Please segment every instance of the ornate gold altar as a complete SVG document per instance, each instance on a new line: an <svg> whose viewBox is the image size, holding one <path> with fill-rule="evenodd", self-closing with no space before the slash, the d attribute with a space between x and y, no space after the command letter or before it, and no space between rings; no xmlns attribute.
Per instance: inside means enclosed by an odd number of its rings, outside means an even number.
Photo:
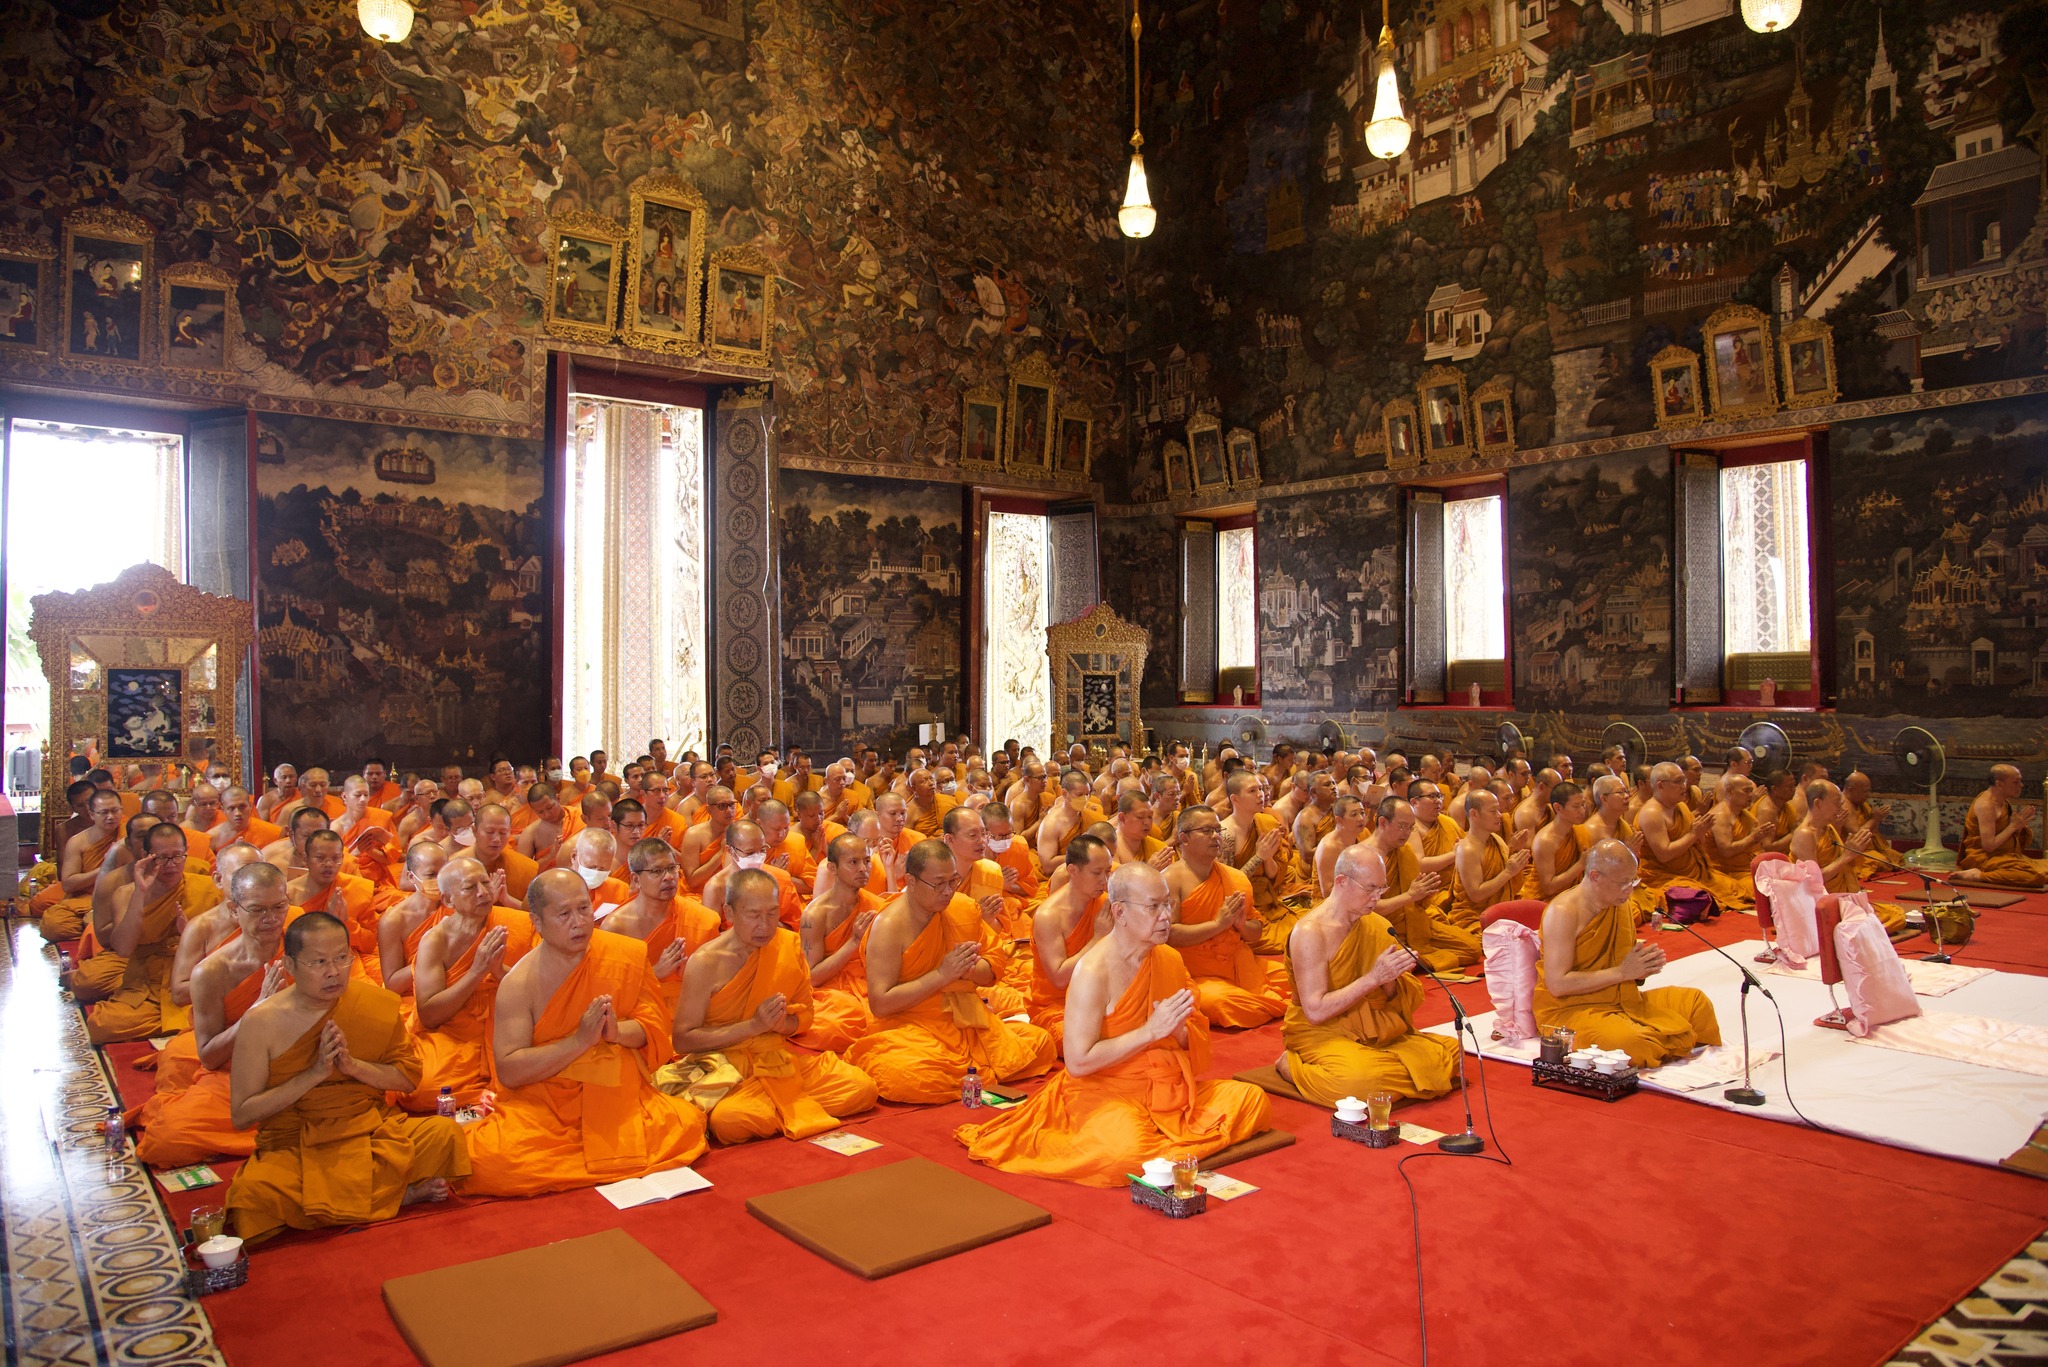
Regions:
<svg viewBox="0 0 2048 1367"><path fill-rule="evenodd" d="M182 792L215 761L239 776L242 760L235 724L236 700L252 634L251 604L182 585L163 567L146 563L129 568L111 582L78 592L38 594L31 602L30 634L41 658L49 689L51 711L43 777L42 849L52 856L68 811L63 799L70 757L86 755L118 775L129 765L140 766L148 785Z"/></svg>
<svg viewBox="0 0 2048 1367"><path fill-rule="evenodd" d="M1089 746L1117 742L1137 747L1143 739L1138 709L1138 692L1149 647L1148 631L1123 619L1106 605L1099 603L1082 616L1047 628L1050 670L1054 693L1053 729L1055 745L1062 747L1077 741Z"/></svg>

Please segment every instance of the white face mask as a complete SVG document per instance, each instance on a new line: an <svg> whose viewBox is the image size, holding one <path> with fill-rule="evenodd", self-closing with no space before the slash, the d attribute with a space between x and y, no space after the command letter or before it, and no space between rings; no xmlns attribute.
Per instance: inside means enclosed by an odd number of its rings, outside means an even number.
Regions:
<svg viewBox="0 0 2048 1367"><path fill-rule="evenodd" d="M988 851L992 854L1000 854L1005 852L1011 847L1014 837L1010 836L1002 837L988 837L986 843Z"/></svg>
<svg viewBox="0 0 2048 1367"><path fill-rule="evenodd" d="M588 868L578 866L576 871L588 888L594 890L604 883L609 876L608 871Z"/></svg>
<svg viewBox="0 0 2048 1367"><path fill-rule="evenodd" d="M566 771L559 769L550 771L550 780L557 782L562 782L567 781L568 775Z"/></svg>
<svg viewBox="0 0 2048 1367"><path fill-rule="evenodd" d="M466 828L454 832L452 838L455 844L466 847L474 846L476 837L473 830Z"/></svg>
<svg viewBox="0 0 2048 1367"><path fill-rule="evenodd" d="M764 866L766 857L765 852L756 852L748 854L735 854L734 861L737 867L742 870L757 870Z"/></svg>
<svg viewBox="0 0 2048 1367"><path fill-rule="evenodd" d="M771 778L778 772L778 764L772 760L761 763L759 772L763 778Z"/></svg>
<svg viewBox="0 0 2048 1367"><path fill-rule="evenodd" d="M957 783L953 782L938 784L938 791L942 794L950 795L957 791Z"/></svg>

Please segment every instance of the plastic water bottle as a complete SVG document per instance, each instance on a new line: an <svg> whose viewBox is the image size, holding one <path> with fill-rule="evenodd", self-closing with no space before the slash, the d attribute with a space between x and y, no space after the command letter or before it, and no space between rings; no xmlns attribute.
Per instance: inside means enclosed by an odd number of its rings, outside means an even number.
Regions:
<svg viewBox="0 0 2048 1367"><path fill-rule="evenodd" d="M961 1087L961 1103L965 1108L978 1109L984 1106L981 1080L977 1068L971 1065L963 1079Z"/></svg>
<svg viewBox="0 0 2048 1367"><path fill-rule="evenodd" d="M117 1152L123 1149L125 1144L125 1123L121 1106L116 1105L108 1108L104 1129L108 1148Z"/></svg>
<svg viewBox="0 0 2048 1367"><path fill-rule="evenodd" d="M457 1113L457 1104L452 1091L452 1086L444 1086L439 1089L437 1101L437 1112L438 1116L453 1118Z"/></svg>

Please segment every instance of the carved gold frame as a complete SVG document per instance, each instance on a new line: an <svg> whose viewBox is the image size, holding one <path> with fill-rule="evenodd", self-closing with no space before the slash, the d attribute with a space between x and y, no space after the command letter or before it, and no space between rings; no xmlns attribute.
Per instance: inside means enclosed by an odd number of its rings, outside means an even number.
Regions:
<svg viewBox="0 0 2048 1367"><path fill-rule="evenodd" d="M1001 468L1005 446L1005 398L1003 392L990 385L981 385L964 391L961 397L961 418L959 456L962 468L973 470L992 470ZM977 406L994 410L994 441L985 460L969 457L967 440L970 414Z"/></svg>
<svg viewBox="0 0 2048 1367"><path fill-rule="evenodd" d="M1421 464L1424 437L1420 425L1418 408L1414 402L1404 398L1390 401L1382 408L1383 439L1386 456L1386 468L1390 470L1404 470L1416 468ZM1406 421L1409 438L1405 454L1395 440L1396 420Z"/></svg>
<svg viewBox="0 0 2048 1367"><path fill-rule="evenodd" d="M1086 480L1091 473L1093 452L1092 442L1094 419L1092 410L1085 406L1076 404L1060 409L1053 425L1055 437L1051 462L1052 473L1061 477L1073 477ZM1080 423L1082 428L1082 455L1079 471L1063 468L1061 463L1064 455L1066 430L1069 423Z"/></svg>
<svg viewBox="0 0 2048 1367"><path fill-rule="evenodd" d="M569 340L603 344L611 343L618 330L620 299L619 259L626 246L627 231L613 219L582 211L570 211L550 218L547 242L547 273L544 326L548 334ZM605 245L611 251L602 324L558 315L561 255L565 242L573 241Z"/></svg>
<svg viewBox="0 0 2048 1367"><path fill-rule="evenodd" d="M29 633L42 662L51 701L49 740L44 757L43 792L59 799L44 802L43 849L52 854L69 813L61 799L75 742L91 740L98 755L108 752L107 668L175 669L181 675L179 752L155 761L202 771L216 761L238 775L243 771L240 741L235 731L236 703L252 638L252 608L247 601L203 592L181 583L162 566L144 563L129 567L112 581L82 591L45 593L32 598ZM201 698L210 702L212 726L199 729ZM79 720L90 710L97 722L90 730ZM118 650L122 661L110 665L105 653ZM211 682L203 664L211 650ZM109 765L152 761L123 759Z"/></svg>
<svg viewBox="0 0 2048 1367"><path fill-rule="evenodd" d="M1778 339L1778 353L1784 381L1783 406L1788 409L1800 409L1836 403L1839 397L1836 364L1831 327L1815 318L1801 318L1783 327ZM1804 394L1795 393L1794 349L1810 344L1817 348L1822 361L1822 385Z"/></svg>
<svg viewBox="0 0 2048 1367"><path fill-rule="evenodd" d="M1054 746L1065 748L1071 736L1085 743L1111 740L1134 746L1142 732L1138 693L1149 648L1149 634L1144 628L1124 620L1105 604L1098 603L1080 617L1047 627L1049 664L1054 690L1052 721ZM1085 677L1106 675L1113 679L1116 692L1115 728L1111 731L1085 730L1081 709Z"/></svg>
<svg viewBox="0 0 2048 1367"><path fill-rule="evenodd" d="M1674 429L1699 426L1706 421L1699 355L1685 347L1673 345L1665 348L1650 359L1650 377L1659 428ZM1693 403L1691 411L1674 413L1667 408L1665 393L1665 375L1675 369L1682 369L1687 376Z"/></svg>
<svg viewBox="0 0 2048 1367"><path fill-rule="evenodd" d="M56 344L57 353L66 363L84 369L105 372L132 372L149 368L155 360L151 334L154 329L154 232L142 217L119 209L95 208L78 211L65 219L62 254L57 267L62 278L62 305ZM71 325L76 285L72 266L76 245L81 238L136 246L140 261L137 354L133 360L71 350Z"/></svg>
<svg viewBox="0 0 2048 1367"><path fill-rule="evenodd" d="M704 333L706 351L712 359L739 365L767 366L772 345L777 295L777 279L767 258L757 250L746 247L725 247L712 254L706 287ZM718 341L718 308L723 277L728 274L735 276L758 276L761 282L760 344L750 347Z"/></svg>
<svg viewBox="0 0 2048 1367"><path fill-rule="evenodd" d="M1238 427L1231 430L1225 437L1225 457L1231 485L1235 489L1253 489L1259 487L1262 478L1256 433L1247 428ZM1249 467L1249 476L1241 474L1241 467Z"/></svg>
<svg viewBox="0 0 2048 1367"><path fill-rule="evenodd" d="M1470 436L1473 447L1482 456L1493 456L1512 453L1515 449L1514 417L1511 380L1503 376L1496 376L1472 392L1470 403ZM1483 414L1485 409L1496 404L1503 407L1505 436L1499 441L1488 441Z"/></svg>
<svg viewBox="0 0 2048 1367"><path fill-rule="evenodd" d="M216 379L231 379L234 374L232 358L240 333L234 276L228 271L206 263L177 263L163 269L155 329L159 362L166 370ZM177 359L180 349L172 345L175 324L172 292L179 288L200 289L218 293L222 303L221 357L218 365L186 364Z"/></svg>
<svg viewBox="0 0 2048 1367"><path fill-rule="evenodd" d="M1191 456L1185 444L1176 439L1166 441L1162 449L1162 474L1169 499L1190 497L1194 491ZM1174 477L1177 467L1181 476L1177 482Z"/></svg>
<svg viewBox="0 0 2048 1367"><path fill-rule="evenodd" d="M1726 305L1710 316L1703 328L1707 389L1712 399L1713 418L1719 420L1768 415L1780 407L1776 376L1777 366L1770 319L1763 311L1750 306ZM1756 366L1763 388L1763 397L1722 405L1722 367L1717 355L1717 343L1721 338L1752 329L1758 333L1759 343Z"/></svg>
<svg viewBox="0 0 2048 1367"><path fill-rule="evenodd" d="M627 257L626 288L621 308L621 334L627 346L675 355L697 355L703 350L702 285L706 232L710 218L707 200L695 187L676 177L651 173L634 180L629 193L630 212L625 242ZM649 205L681 210L690 214L689 240L678 254L678 279L688 295L680 333L642 325L640 298L644 270L642 241Z"/></svg>
<svg viewBox="0 0 2048 1367"><path fill-rule="evenodd" d="M1184 427L1190 462L1190 474L1196 493L1205 493L1230 487L1230 471L1229 454L1224 444L1220 421L1216 414L1203 412L1191 416ZM1209 479L1203 478L1200 450L1205 440L1214 444L1218 477Z"/></svg>
<svg viewBox="0 0 2048 1367"><path fill-rule="evenodd" d="M1424 372L1417 384L1418 434L1425 460L1432 463L1471 456L1474 449L1471 431L1462 432L1463 441L1437 443L1433 435L1429 418L1431 395L1440 390L1455 389L1455 399L1440 399L1448 413L1455 415L1461 426L1469 421L1470 408L1464 373L1454 367L1438 365Z"/></svg>
<svg viewBox="0 0 2048 1367"><path fill-rule="evenodd" d="M57 253L50 244L28 234L12 230L0 231L0 260L29 265L34 276L36 342L24 342L8 337L0 337L0 354L52 354L57 348L55 329L66 325L68 316L60 306L54 289L53 268Z"/></svg>
<svg viewBox="0 0 2048 1367"><path fill-rule="evenodd" d="M1010 470L1045 474L1051 471L1054 433L1058 420L1057 372L1043 354L1034 353L1017 364L1009 373L1005 433L1005 466ZM1036 439L1032 450L1022 449L1020 390L1028 388L1042 389L1045 394L1045 429Z"/></svg>

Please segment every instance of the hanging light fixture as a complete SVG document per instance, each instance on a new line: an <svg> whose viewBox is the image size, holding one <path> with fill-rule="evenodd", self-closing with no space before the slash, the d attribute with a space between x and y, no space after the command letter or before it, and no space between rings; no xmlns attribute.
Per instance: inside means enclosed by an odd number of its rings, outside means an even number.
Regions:
<svg viewBox="0 0 2048 1367"><path fill-rule="evenodd" d="M1147 177L1142 156L1143 139L1139 128L1142 99L1142 85L1140 75L1140 47L1141 25L1137 0L1133 0L1130 30L1133 44L1133 86L1134 98L1133 133L1130 139L1132 154L1124 200L1118 212L1119 229L1129 238L1144 238L1152 234L1156 225L1157 213L1151 202Z"/></svg>
<svg viewBox="0 0 2048 1367"><path fill-rule="evenodd" d="M1741 0L1741 9L1744 22L1752 30L1759 33L1780 32L1790 27L1800 16L1803 0Z"/></svg>
<svg viewBox="0 0 2048 1367"><path fill-rule="evenodd" d="M1387 0L1383 0L1383 25L1376 49L1376 90L1372 118L1365 130L1366 145L1376 158L1391 160L1401 155L1408 147L1412 136L1412 127L1401 106L1398 76L1395 66L1395 49L1388 17Z"/></svg>
<svg viewBox="0 0 2048 1367"><path fill-rule="evenodd" d="M360 25L370 37L384 43L402 42L411 32L415 15L413 7L407 0L358 0L357 9Z"/></svg>

